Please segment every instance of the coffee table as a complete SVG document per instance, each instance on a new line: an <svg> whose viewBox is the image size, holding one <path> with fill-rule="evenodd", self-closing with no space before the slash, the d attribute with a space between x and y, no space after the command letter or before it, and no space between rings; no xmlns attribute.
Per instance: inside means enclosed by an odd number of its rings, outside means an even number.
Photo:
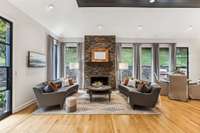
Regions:
<svg viewBox="0 0 200 133"><path fill-rule="evenodd" d="M112 88L113 87L104 85L100 87L89 86L87 89L88 89L88 93L90 96L90 102L92 102L92 96L95 95L108 95L109 97L109 103L111 99Z"/></svg>

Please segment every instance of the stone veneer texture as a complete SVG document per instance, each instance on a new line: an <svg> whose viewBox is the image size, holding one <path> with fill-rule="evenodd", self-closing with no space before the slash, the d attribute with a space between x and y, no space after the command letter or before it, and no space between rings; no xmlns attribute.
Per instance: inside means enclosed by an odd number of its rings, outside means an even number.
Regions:
<svg viewBox="0 0 200 133"><path fill-rule="evenodd" d="M115 69L116 59L116 41L115 36L85 36L85 57L85 66L84 70L85 80L85 86L86 88L89 84L90 86L90 78L94 76L105 76L109 77L109 84L114 90L116 87ZM91 50L94 48L108 48L109 50L109 62L107 63L97 63L91 62Z"/></svg>

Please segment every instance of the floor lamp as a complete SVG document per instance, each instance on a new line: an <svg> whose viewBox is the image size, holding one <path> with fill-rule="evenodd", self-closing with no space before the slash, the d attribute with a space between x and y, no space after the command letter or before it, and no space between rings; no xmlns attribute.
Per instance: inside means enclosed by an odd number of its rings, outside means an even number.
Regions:
<svg viewBox="0 0 200 133"><path fill-rule="evenodd" d="M122 74L123 70L128 70L128 64L126 63L119 63L120 77L121 82L122 81L122 77L123 75Z"/></svg>
<svg viewBox="0 0 200 133"><path fill-rule="evenodd" d="M69 66L70 71L71 70L75 70L75 72L77 83L79 79L78 77L77 79L77 74L78 76L77 71L79 68L79 63L70 63Z"/></svg>

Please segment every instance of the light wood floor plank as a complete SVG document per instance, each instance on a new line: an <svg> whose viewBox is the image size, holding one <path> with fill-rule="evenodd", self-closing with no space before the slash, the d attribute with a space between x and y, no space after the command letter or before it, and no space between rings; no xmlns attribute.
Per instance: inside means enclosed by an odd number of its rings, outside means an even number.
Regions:
<svg viewBox="0 0 200 133"><path fill-rule="evenodd" d="M161 115L32 115L32 113L35 109L37 105L33 105L23 110L18 113L12 115L5 119L0 122L0 133L200 133L200 101L194 100L187 102L183 102L170 100L166 97L161 97L161 106L160 104Z"/></svg>

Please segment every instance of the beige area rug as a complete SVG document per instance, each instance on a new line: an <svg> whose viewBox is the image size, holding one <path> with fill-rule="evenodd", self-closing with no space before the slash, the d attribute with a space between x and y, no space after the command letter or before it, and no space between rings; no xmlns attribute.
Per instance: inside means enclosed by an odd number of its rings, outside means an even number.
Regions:
<svg viewBox="0 0 200 133"><path fill-rule="evenodd" d="M130 105L129 105L125 96L117 91L112 92L111 98L111 102L108 101L108 96L93 96L93 102L90 102L89 95L84 91L79 91L78 93L73 96L76 96L77 98L77 111L72 113L68 113L65 109L61 109L58 107L53 107L46 109L42 108L38 108L37 110L33 112L33 114L38 115L72 115L95 115L99 114L103 115L108 114L118 115L120 114L122 115L139 114L160 115L160 110L157 108L152 109L142 108L137 108L133 110Z"/></svg>

